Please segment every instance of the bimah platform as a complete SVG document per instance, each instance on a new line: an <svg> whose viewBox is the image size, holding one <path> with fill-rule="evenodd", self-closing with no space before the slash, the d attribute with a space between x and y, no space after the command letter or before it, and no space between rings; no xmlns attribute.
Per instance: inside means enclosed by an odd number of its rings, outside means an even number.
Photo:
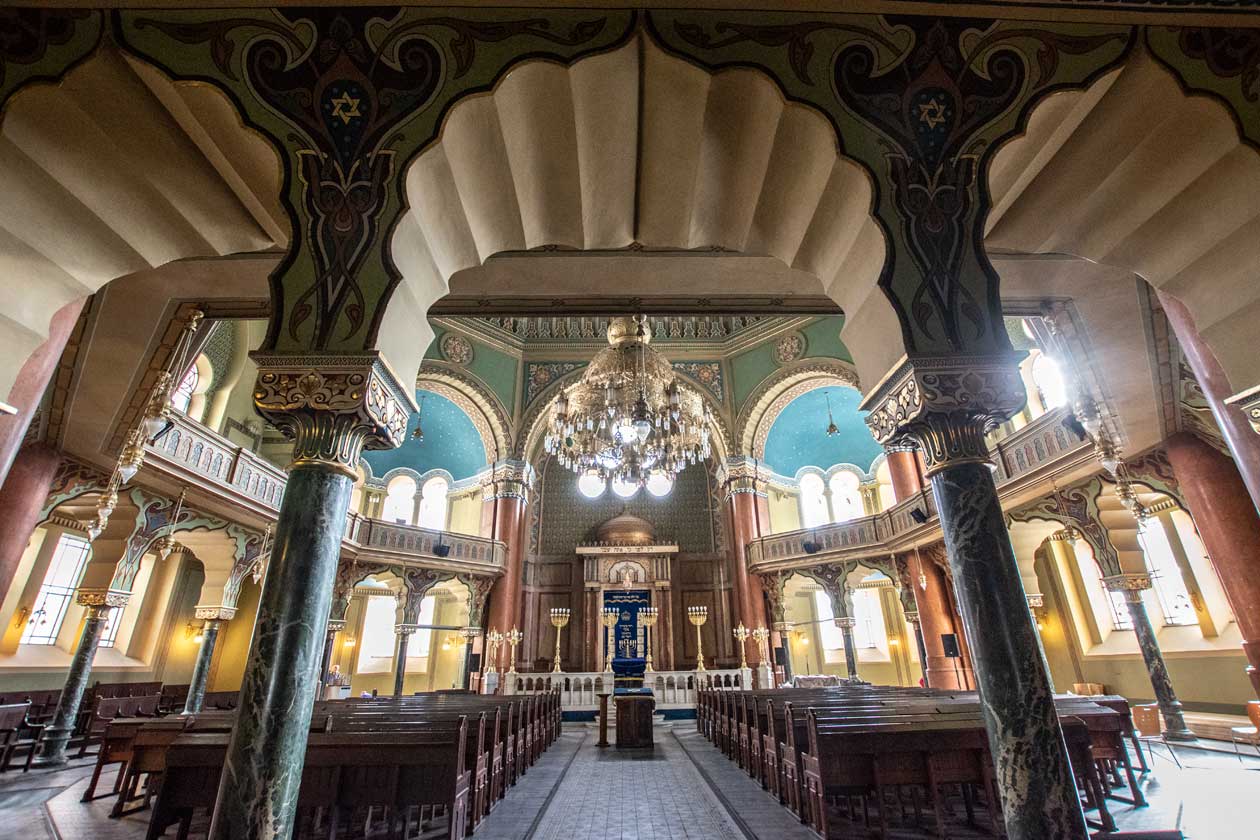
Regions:
<svg viewBox="0 0 1260 840"><path fill-rule="evenodd" d="M655 708L655 702L652 692L647 689L618 689L614 695L616 728L616 747L621 748L653 747L653 715Z"/></svg>

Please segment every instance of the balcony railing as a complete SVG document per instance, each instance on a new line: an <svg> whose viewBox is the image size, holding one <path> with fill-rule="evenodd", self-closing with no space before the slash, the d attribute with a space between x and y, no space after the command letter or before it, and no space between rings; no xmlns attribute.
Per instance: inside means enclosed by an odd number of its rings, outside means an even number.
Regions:
<svg viewBox="0 0 1260 840"><path fill-rule="evenodd" d="M181 414L175 414L175 426L156 443L148 447L148 456L183 477L197 479L213 491L253 502L272 514L278 511L288 476L284 471L247 449L236 445L222 436ZM348 515L344 536L348 549L359 554L377 555L405 563L409 560L428 564L457 563L476 571L487 572L504 566L507 548L503 543L480 537L396 524L367 518L353 512Z"/></svg>
<svg viewBox="0 0 1260 840"><path fill-rule="evenodd" d="M249 450L239 446L183 414L175 413L175 426L156 443L147 447L149 453L183 471L205 480L223 490L236 493L272 511L278 511L287 477L284 471Z"/></svg>
<svg viewBox="0 0 1260 840"><path fill-rule="evenodd" d="M748 546L748 561L751 570L755 571L808 559L817 555L824 562L835 558L821 556L850 553L860 555L893 549L898 542L913 541L919 532L932 531L938 527L935 500L930 492L925 492L875 515L817 527L776 534L751 541ZM1070 434L1062 424L1068 409L1064 408L1051 411L996 443L993 449L996 482L1000 492L1002 488L1090 445ZM918 523L911 515L917 508L928 518Z"/></svg>
<svg viewBox="0 0 1260 840"><path fill-rule="evenodd" d="M351 513L348 518L346 535L363 553L419 556L464 564L478 564L502 568L506 560L506 545L502 542L478 536L466 535L377 520Z"/></svg>

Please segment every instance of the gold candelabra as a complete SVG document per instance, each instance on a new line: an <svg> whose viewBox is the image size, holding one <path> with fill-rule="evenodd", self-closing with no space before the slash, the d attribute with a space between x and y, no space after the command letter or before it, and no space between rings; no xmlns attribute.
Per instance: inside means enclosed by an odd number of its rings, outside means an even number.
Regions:
<svg viewBox="0 0 1260 840"><path fill-rule="evenodd" d="M499 648L504 638L503 634L492 628L486 635L486 654L487 666L485 669L485 674L493 674L497 673L496 668L497 656Z"/></svg>
<svg viewBox="0 0 1260 840"><path fill-rule="evenodd" d="M697 631L698 654L696 670L701 672L706 670L704 662L703 651L703 640L701 627L707 622L708 609L704 606L687 607L687 616L689 621L696 627Z"/></svg>
<svg viewBox="0 0 1260 840"><path fill-rule="evenodd" d="M770 636L770 630L763 625L752 630L751 634L758 649L761 662L769 666L770 660L768 652L768 640Z"/></svg>
<svg viewBox="0 0 1260 840"><path fill-rule="evenodd" d="M552 608L550 611L550 619L551 623L556 629L556 635L553 673L562 673L561 664L561 629L565 627L570 622L571 611L567 608Z"/></svg>
<svg viewBox="0 0 1260 840"><path fill-rule="evenodd" d="M612 673L612 660L615 652L614 643L614 630L619 618L619 610L615 608L607 607L601 611L601 621L606 630L607 643L606 648L604 673Z"/></svg>
<svg viewBox="0 0 1260 840"><path fill-rule="evenodd" d="M750 635L750 630L741 623L732 631L735 638L738 642L741 656L740 668L744 669L748 667L746 656L746 642Z"/></svg>
<svg viewBox="0 0 1260 840"><path fill-rule="evenodd" d="M652 628L656 625L659 618L659 610L655 607L648 607L639 610L639 620L645 627L646 644L645 671L649 673L654 671L652 652Z"/></svg>
<svg viewBox="0 0 1260 840"><path fill-rule="evenodd" d="M523 633L514 627L506 634L505 638L510 647L510 659L508 665L507 674L515 674L516 653L516 648L523 638Z"/></svg>

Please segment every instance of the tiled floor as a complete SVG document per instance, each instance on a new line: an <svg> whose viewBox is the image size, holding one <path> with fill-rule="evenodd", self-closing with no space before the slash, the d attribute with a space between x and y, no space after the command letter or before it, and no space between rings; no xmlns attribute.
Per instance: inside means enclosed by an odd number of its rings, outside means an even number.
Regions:
<svg viewBox="0 0 1260 840"><path fill-rule="evenodd" d="M567 726L564 734L478 828L474 840L553 840L600 836L603 840L717 838L724 840L806 840L814 836L737 767L696 734L693 726L683 722L671 730L658 728L656 750L624 752L595 747L596 734L581 724ZM1260 799L1260 759L1237 760L1232 754L1178 747L1182 770L1161 757L1143 783L1151 805L1141 809L1114 802L1111 807L1121 830L1180 828L1190 840L1238 840L1259 836L1249 812ZM59 771L7 772L0 777L0 837L24 840L133 840L144 836L148 817L146 811L113 821L106 816L114 801L107 797L85 805L79 801L91 770L91 761L81 761ZM112 785L112 773L102 781Z"/></svg>

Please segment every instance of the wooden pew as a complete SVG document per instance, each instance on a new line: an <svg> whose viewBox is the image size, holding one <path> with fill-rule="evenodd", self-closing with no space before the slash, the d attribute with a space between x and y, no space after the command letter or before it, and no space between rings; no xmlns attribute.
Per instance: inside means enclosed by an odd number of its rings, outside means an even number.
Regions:
<svg viewBox="0 0 1260 840"><path fill-rule="evenodd" d="M294 837L337 837L344 821L354 822L357 814L383 808L391 829L399 822L410 826L415 809L431 815L439 808L449 817L448 840L461 840L465 835L470 775L462 763L466 752L467 718L462 725L422 731L341 734L316 732L309 737L298 800L298 828ZM179 824L179 837L186 839L194 812L213 809L230 735L192 733L177 737L167 750L166 767L154 806L147 839L155 840L171 825Z"/></svg>

